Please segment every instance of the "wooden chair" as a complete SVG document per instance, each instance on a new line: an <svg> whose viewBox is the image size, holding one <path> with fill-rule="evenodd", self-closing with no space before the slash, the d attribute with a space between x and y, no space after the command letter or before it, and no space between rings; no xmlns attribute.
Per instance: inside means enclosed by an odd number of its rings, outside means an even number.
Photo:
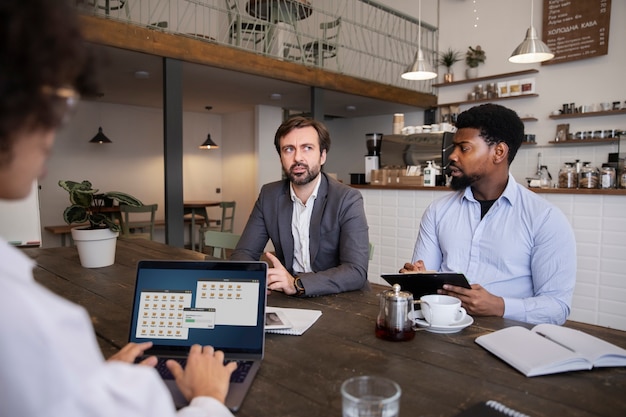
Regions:
<svg viewBox="0 0 626 417"><path fill-rule="evenodd" d="M210 254L216 258L226 259L226 249L234 250L241 236L232 233L209 230L205 230L203 240L204 246L212 248L212 252Z"/></svg>
<svg viewBox="0 0 626 417"><path fill-rule="evenodd" d="M229 42L239 47L243 46L243 41L250 41L254 42L255 47L264 40L267 30L267 24L260 20L249 17L242 16L242 15L236 0L225 0L226 6L228 10L229 28Z"/></svg>
<svg viewBox="0 0 626 417"><path fill-rule="evenodd" d="M137 207L122 204L120 207L120 212L123 218L122 225L122 232L120 236L130 238L143 238L153 240L155 224L155 214L158 208L158 204L145 205ZM135 229L140 229L141 233L134 233ZM148 232L143 232L144 229L148 229ZM150 215L148 220L146 214ZM136 216L135 220L132 219Z"/></svg>

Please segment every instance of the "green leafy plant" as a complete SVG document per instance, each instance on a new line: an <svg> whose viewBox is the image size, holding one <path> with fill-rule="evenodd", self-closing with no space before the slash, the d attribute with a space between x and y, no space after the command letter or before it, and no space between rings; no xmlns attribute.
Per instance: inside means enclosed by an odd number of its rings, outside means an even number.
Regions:
<svg viewBox="0 0 626 417"><path fill-rule="evenodd" d="M117 200L120 204L124 204L138 207L144 204L135 197L125 193L115 191L102 193L98 193L99 189L94 189L91 182L85 180L78 182L67 180L60 180L58 184L69 193L69 198L71 205L65 209L63 215L64 221L68 224L90 222L90 229L98 229L109 228L113 231L119 231L121 226L113 221L100 210L105 206L105 200Z"/></svg>
<svg viewBox="0 0 626 417"><path fill-rule="evenodd" d="M450 68L457 62L461 60L461 56L459 51L454 50L451 48L447 48L449 49L439 55L438 64L447 68L448 72L450 72Z"/></svg>
<svg viewBox="0 0 626 417"><path fill-rule="evenodd" d="M468 67L472 68L476 68L479 64L484 63L486 59L486 55L484 50L478 45L474 48L469 46L467 53L466 51L466 56L465 60Z"/></svg>

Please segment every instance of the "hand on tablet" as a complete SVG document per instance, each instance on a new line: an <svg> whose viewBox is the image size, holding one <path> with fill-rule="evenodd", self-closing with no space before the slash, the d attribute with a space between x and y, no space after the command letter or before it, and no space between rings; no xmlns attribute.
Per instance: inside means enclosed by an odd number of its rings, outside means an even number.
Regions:
<svg viewBox="0 0 626 417"><path fill-rule="evenodd" d="M414 263L405 263L403 267L399 271L399 273L407 273L422 272L426 271L426 268L422 260L419 260Z"/></svg>
<svg viewBox="0 0 626 417"><path fill-rule="evenodd" d="M470 289L468 289L448 284L444 284L442 289L437 291L440 294L449 295L460 299L468 314L475 316L493 316L502 317L504 313L504 301L502 297L496 296L487 291L479 284L472 284Z"/></svg>

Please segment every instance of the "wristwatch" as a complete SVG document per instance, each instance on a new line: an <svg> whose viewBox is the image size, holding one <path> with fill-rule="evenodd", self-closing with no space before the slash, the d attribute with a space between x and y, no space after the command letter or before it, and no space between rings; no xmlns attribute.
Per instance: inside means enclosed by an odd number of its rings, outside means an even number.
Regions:
<svg viewBox="0 0 626 417"><path fill-rule="evenodd" d="M305 293L305 289L302 284L300 278L297 276L295 276L294 279L294 284L296 291L296 296L303 296Z"/></svg>

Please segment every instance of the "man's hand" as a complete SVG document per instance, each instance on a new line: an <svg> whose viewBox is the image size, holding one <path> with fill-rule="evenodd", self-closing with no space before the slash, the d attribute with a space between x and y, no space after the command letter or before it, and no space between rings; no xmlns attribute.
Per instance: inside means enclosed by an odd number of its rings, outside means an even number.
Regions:
<svg viewBox="0 0 626 417"><path fill-rule="evenodd" d="M504 313L504 301L502 297L495 296L487 291L479 284L472 284L471 289L445 284L442 290L438 290L438 294L449 295L460 299L468 314L479 316L493 316L502 317Z"/></svg>
<svg viewBox="0 0 626 417"><path fill-rule="evenodd" d="M399 273L406 273L421 272L426 271L426 268L422 260L419 260L414 263L405 263L403 267L399 271Z"/></svg>
<svg viewBox="0 0 626 417"><path fill-rule="evenodd" d="M237 368L237 364L233 361L224 366L224 353L221 351L215 351L212 346L201 346L196 344L191 347L187 362L184 370L179 363L173 360L167 360L166 365L172 374L182 394L190 401L194 398L200 396L207 396L212 397L223 403L228 392L230 377L233 371Z"/></svg>
<svg viewBox="0 0 626 417"><path fill-rule="evenodd" d="M286 269L281 263L276 256L269 252L264 253L273 266L268 269L268 289L275 291L281 291L288 295L294 295L297 291L294 283L295 279Z"/></svg>
<svg viewBox="0 0 626 417"><path fill-rule="evenodd" d="M110 361L119 361L133 364L137 357L139 357L148 349L152 346L152 342L144 342L139 344L135 343L130 343L125 346L119 351L108 359ZM151 356L139 363L142 365L153 367L157 365L158 360L155 356Z"/></svg>

